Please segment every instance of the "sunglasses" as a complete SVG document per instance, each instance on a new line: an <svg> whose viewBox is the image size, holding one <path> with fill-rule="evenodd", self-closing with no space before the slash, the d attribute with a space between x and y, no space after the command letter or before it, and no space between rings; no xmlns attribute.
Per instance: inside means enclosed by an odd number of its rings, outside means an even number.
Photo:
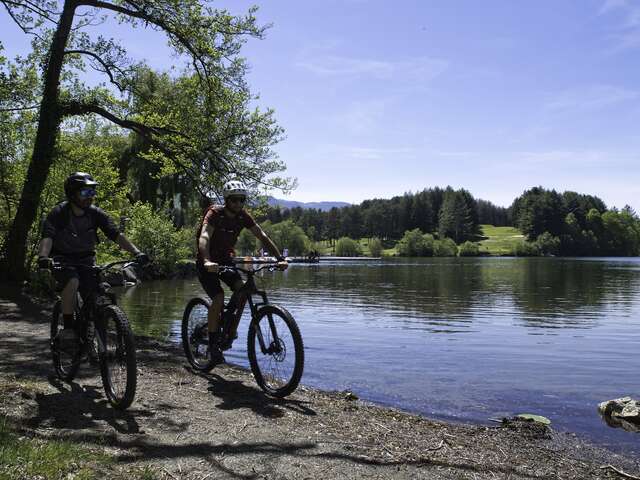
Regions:
<svg viewBox="0 0 640 480"><path fill-rule="evenodd" d="M91 198L96 196L97 195L97 191L95 189L91 188L84 188L86 189L81 189L79 192L80 197L85 198Z"/></svg>
<svg viewBox="0 0 640 480"><path fill-rule="evenodd" d="M246 197L238 196L231 196L227 198L227 201L232 202L239 203L243 203L246 201Z"/></svg>

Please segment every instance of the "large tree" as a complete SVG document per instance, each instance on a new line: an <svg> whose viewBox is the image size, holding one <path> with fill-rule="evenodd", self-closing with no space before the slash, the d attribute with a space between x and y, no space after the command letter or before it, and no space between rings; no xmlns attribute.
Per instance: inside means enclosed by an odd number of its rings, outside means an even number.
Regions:
<svg viewBox="0 0 640 480"><path fill-rule="evenodd" d="M252 97L244 79L246 64L238 54L246 37L262 37L265 29L257 25L252 8L244 16L232 16L227 11L211 8L205 0L63 0L0 0L0 4L25 33L35 35L44 52L42 82L38 105L38 123L30 161L14 218L4 242L0 270L9 279L17 280L26 277L25 248L28 233L35 219L42 191L55 155L56 140L61 124L70 117L89 114L98 116L140 136L149 146L145 153L148 159L162 163L162 173L181 172L194 178L199 186L216 187L226 178L240 174L247 177L257 185L264 181L264 174L283 169L270 148L282 134L270 112L248 111ZM177 98L159 99L153 96L150 102L132 102L139 64L129 59L125 49L112 39L92 36L83 29L98 24L109 15L128 26L151 28L165 33L170 47L175 55L186 60L179 86L188 92L189 102ZM87 64L105 75L106 85L90 86L83 83L81 75ZM3 100L0 109L7 110L16 106ZM277 178L273 185L283 185Z"/></svg>

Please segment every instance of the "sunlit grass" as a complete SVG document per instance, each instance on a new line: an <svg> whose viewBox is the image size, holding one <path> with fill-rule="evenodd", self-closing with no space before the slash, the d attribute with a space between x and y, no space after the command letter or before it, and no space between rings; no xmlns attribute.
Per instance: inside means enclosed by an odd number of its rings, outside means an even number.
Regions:
<svg viewBox="0 0 640 480"><path fill-rule="evenodd" d="M482 232L483 236L488 238L479 242L481 252L487 252L491 255L511 255L516 244L523 242L524 237L520 231L513 227L498 227L491 225L481 225Z"/></svg>
<svg viewBox="0 0 640 480"><path fill-rule="evenodd" d="M20 436L11 429L6 418L0 418L0 480L15 480L27 478L61 479L70 477L79 480L89 480L99 478L89 464L97 462L105 463L109 459L103 454L67 441L55 440L42 440Z"/></svg>

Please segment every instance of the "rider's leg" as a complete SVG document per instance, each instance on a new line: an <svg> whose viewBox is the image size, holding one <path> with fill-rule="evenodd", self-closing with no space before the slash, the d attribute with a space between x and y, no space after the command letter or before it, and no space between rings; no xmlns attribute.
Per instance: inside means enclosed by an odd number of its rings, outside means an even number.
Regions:
<svg viewBox="0 0 640 480"><path fill-rule="evenodd" d="M233 294L236 306L236 314L234 320L230 326L229 333L231 339L237 338L237 331L238 327L247 299L246 295L241 288L244 284L240 278L233 283L231 287L234 293Z"/></svg>
<svg viewBox="0 0 640 480"><path fill-rule="evenodd" d="M216 333L220 326L220 319L222 310L224 303L224 293L219 291L212 299L211 305L208 310L208 329L209 333Z"/></svg>
<svg viewBox="0 0 640 480"><path fill-rule="evenodd" d="M78 273L72 269L65 269L56 274L56 279L60 285L64 285L61 294L61 302L63 321L64 329L72 329L74 326L74 313L76 305L77 294L80 283Z"/></svg>

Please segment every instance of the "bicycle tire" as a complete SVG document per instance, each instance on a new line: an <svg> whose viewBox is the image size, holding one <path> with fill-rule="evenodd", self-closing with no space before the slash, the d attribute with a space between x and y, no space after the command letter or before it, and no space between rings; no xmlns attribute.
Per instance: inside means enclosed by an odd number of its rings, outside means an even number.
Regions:
<svg viewBox="0 0 640 480"><path fill-rule="evenodd" d="M259 387L270 396L281 398L291 394L297 387L301 379L304 367L304 346L302 337L298 326L291 314L284 308L273 305L267 305L260 308L250 325L247 341L247 351L252 372ZM293 348L293 365L291 366L291 358L287 361L287 344L287 331L290 336L290 341ZM258 331L261 332L268 349L275 348L274 352L263 352L259 342ZM270 317L276 329L278 341L273 338ZM260 362L261 357L269 364L261 367ZM269 366L273 367L274 374L271 369L267 370ZM282 374L286 370L291 372Z"/></svg>
<svg viewBox="0 0 640 480"><path fill-rule="evenodd" d="M62 311L61 300L58 300L54 306L50 326L50 346L54 368L58 378L66 382L71 382L76 376L80 366L82 353L79 347L73 356L61 351L58 347L56 339L59 332L63 327L61 311ZM76 307L76 317L77 321L81 321L80 312Z"/></svg>
<svg viewBox="0 0 640 480"><path fill-rule="evenodd" d="M99 336L99 342L103 342L99 355L100 367L104 390L111 405L116 409L123 410L129 407L134 402L137 384L137 372L136 353L134 337L125 313L116 305L109 305L101 308L101 317L96 329ZM119 382L116 373L120 371L124 372L126 378Z"/></svg>
<svg viewBox="0 0 640 480"><path fill-rule="evenodd" d="M186 357L191 367L198 371L207 372L212 370L216 363L211 361L208 349L208 310L211 304L209 299L202 297L193 297L186 306L183 316L181 332L183 349ZM201 352L200 347L205 347Z"/></svg>

